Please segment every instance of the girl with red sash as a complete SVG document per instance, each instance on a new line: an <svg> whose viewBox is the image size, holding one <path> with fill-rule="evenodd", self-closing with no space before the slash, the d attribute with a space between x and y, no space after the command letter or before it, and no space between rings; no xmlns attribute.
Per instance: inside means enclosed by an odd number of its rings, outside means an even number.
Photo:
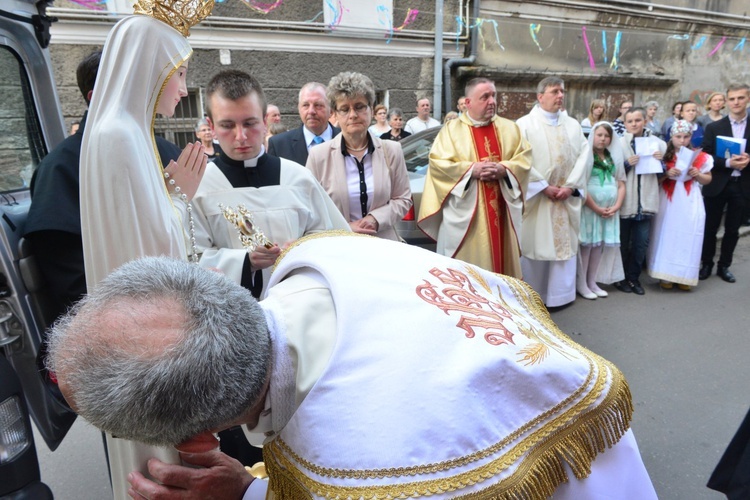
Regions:
<svg viewBox="0 0 750 500"><path fill-rule="evenodd" d="M683 156L687 151L682 148L691 149L692 125L684 120L676 120L671 128L670 140L663 160L667 174L661 179L660 206L652 228L648 259L649 276L661 280L662 289L672 289L675 282L681 290L689 290L698 283L698 278L705 221L705 211L700 186L710 183L713 159L710 155L700 152L692 158L689 166L678 161L678 155ZM686 167L688 171L683 175Z"/></svg>

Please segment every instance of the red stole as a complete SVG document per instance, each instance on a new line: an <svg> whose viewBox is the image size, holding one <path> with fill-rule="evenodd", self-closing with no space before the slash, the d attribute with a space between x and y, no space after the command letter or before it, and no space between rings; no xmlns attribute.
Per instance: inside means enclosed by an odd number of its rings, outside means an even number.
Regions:
<svg viewBox="0 0 750 500"><path fill-rule="evenodd" d="M662 186L668 199L671 203L676 184L676 180L668 178L662 182ZM707 158L706 153L700 153L691 166L699 170L703 167ZM692 184L693 186L693 178L688 177L684 182L684 186L687 194L690 195ZM675 167L676 162L676 158L674 158L664 164L668 170Z"/></svg>
<svg viewBox="0 0 750 500"><path fill-rule="evenodd" d="M504 274L503 257L503 234L506 209L498 181L484 182L479 180L479 190L478 203L483 205L475 207L479 210L484 210L489 238L490 249L493 265L493 272ZM480 161L500 162L502 157L502 151L495 127L492 123L484 126L471 128L476 157Z"/></svg>

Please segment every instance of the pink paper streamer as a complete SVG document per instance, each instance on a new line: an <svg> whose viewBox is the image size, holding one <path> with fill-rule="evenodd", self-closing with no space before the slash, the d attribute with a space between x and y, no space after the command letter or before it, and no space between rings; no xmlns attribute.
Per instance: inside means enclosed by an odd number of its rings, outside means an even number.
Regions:
<svg viewBox="0 0 750 500"><path fill-rule="evenodd" d="M419 9L409 9L407 13L404 21L402 25L398 27L394 28L394 31L400 31L413 22L416 18L419 13Z"/></svg>
<svg viewBox="0 0 750 500"><path fill-rule="evenodd" d="M727 38L725 35L716 46L708 55L707 57L710 57L714 55L722 46L725 42Z"/></svg>
<svg viewBox="0 0 750 500"><path fill-rule="evenodd" d="M257 12L265 14L268 14L275 9L280 6L283 0L278 0L272 3L261 2L254 0L244 0L244 2L248 7Z"/></svg>
<svg viewBox="0 0 750 500"><path fill-rule="evenodd" d="M591 69L594 70L596 69L595 63L590 46L587 36L586 30L586 26L582 26L582 30L583 38L589 60L589 64Z"/></svg>
<svg viewBox="0 0 750 500"><path fill-rule="evenodd" d="M105 10L105 2L101 0L71 0L72 2L80 5L92 10L100 11Z"/></svg>

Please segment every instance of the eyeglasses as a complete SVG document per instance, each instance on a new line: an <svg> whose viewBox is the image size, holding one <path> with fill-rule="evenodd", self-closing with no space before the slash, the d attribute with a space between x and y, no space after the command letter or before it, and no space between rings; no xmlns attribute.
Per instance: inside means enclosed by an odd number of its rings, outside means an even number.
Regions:
<svg viewBox="0 0 750 500"><path fill-rule="evenodd" d="M357 103L351 108L347 107L337 108L336 111L339 116L345 116L349 115L352 109L354 110L356 114L363 114L369 107L369 105L361 103Z"/></svg>

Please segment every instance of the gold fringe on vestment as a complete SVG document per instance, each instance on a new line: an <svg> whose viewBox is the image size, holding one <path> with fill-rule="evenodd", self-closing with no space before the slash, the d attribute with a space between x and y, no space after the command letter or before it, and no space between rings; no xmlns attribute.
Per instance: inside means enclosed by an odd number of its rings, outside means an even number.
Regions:
<svg viewBox="0 0 750 500"><path fill-rule="evenodd" d="M479 474L471 478L472 471L433 480L356 487L338 486L322 483L304 475L284 454L281 448L272 441L264 447L264 458L269 476L269 487L278 500L294 500L311 499L313 494L330 499L383 499L412 498L452 492L459 495L452 498L476 500L536 500L550 497L559 485L569 480L564 464L568 464L576 478L583 479L590 474L592 463L598 454L617 443L629 428L633 410L632 397L627 382L614 367L612 386L600 405L578 417L573 426L560 429L532 449L510 476L482 490L460 496L460 489L492 478Z"/></svg>

